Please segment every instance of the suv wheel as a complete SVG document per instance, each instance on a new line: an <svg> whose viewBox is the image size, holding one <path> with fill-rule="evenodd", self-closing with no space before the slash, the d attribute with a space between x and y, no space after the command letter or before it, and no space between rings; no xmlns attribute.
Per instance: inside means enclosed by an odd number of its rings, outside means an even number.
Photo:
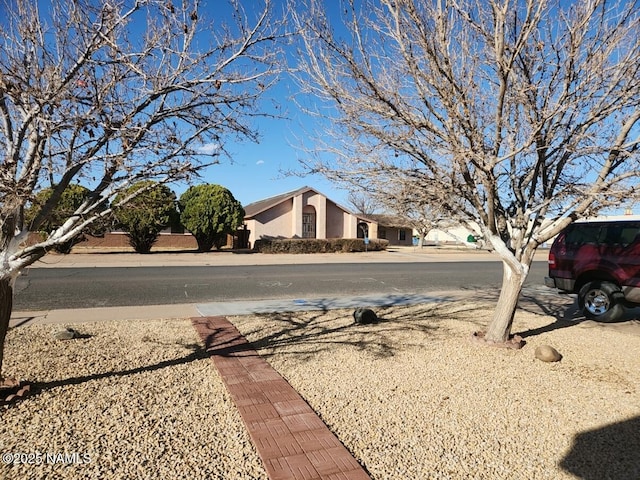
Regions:
<svg viewBox="0 0 640 480"><path fill-rule="evenodd" d="M620 289L615 284L604 281L594 281L584 285L580 290L578 296L578 301L579 307L587 318L597 321L607 322L611 322L620 318L624 312L624 307L619 300L621 293Z"/></svg>

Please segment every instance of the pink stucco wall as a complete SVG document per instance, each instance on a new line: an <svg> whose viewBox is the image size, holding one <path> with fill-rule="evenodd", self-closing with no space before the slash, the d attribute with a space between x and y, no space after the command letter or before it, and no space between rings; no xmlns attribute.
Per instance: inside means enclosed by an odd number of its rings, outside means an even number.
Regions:
<svg viewBox="0 0 640 480"><path fill-rule="evenodd" d="M244 221L250 231L249 242L252 247L256 240L266 236L289 238L292 226L292 217L293 201L289 200L279 204L257 215L252 219Z"/></svg>
<svg viewBox="0 0 640 480"><path fill-rule="evenodd" d="M345 211L322 195L312 191L308 191L258 214L254 218L244 221L251 233L249 239L252 246L256 240L266 236L271 237L302 238L302 213L313 211L316 216L316 238L356 238L356 217Z"/></svg>
<svg viewBox="0 0 640 480"><path fill-rule="evenodd" d="M332 202L328 201L326 212L327 238L345 238L345 232L348 231L347 224L348 221L351 216L338 207Z"/></svg>

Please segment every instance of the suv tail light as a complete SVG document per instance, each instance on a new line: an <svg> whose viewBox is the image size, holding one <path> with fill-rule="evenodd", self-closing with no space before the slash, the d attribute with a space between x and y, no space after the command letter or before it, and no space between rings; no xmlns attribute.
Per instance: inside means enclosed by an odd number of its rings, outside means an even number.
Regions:
<svg viewBox="0 0 640 480"><path fill-rule="evenodd" d="M548 262L549 266L551 267L555 267L556 263L555 253L549 253Z"/></svg>

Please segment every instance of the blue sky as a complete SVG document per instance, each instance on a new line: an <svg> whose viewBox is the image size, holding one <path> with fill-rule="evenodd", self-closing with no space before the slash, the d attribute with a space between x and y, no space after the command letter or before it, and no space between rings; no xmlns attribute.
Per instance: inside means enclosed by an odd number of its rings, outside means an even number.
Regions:
<svg viewBox="0 0 640 480"><path fill-rule="evenodd" d="M273 88L265 93L263 104L266 110L271 110L273 101L280 105L280 112L285 112L287 119L259 118L253 122L260 134L260 142L256 144L248 141L238 143L226 138L225 147L232 155L232 161L225 159L218 165L211 166L203 173L201 182L219 184L230 190L236 199L244 205L306 186L311 186L342 206L349 207L347 200L348 192L319 175L300 177L283 173L292 170L303 172L297 159L306 154L300 149L299 138L303 138L302 129L314 130L313 126L308 123L313 120L304 117L290 98L297 88L284 74L281 82ZM205 0L201 5L204 15L209 18L215 15L210 8L213 2ZM263 6L263 2L244 0L243 4L249 11L251 5L258 9ZM179 195L186 189L186 185L173 185L173 190ZM276 0L277 7L284 5L284 0ZM339 8L337 0L332 7Z"/></svg>
<svg viewBox="0 0 640 480"><path fill-rule="evenodd" d="M219 184L230 190L236 199L244 205L306 186L312 187L324 194L332 200L348 208L347 199L348 192L339 188L321 176L288 176L283 173L288 170L302 171L297 160L305 153L298 148L296 136L298 121L293 119L287 120L262 119L256 122L262 138L258 144L248 142L240 143L227 143L226 147L233 156L233 161L223 160L220 164L209 167L203 174L202 182ZM285 93L281 94L280 101L290 104ZM184 187L177 186L173 189L179 194ZM272 95L279 93L277 89Z"/></svg>
<svg viewBox="0 0 640 480"><path fill-rule="evenodd" d="M284 74L281 82L266 92L262 100L263 110L274 112L273 103L280 105L278 112L285 112L289 119L255 118L253 123L260 135L260 142L256 144L247 140L239 144L231 135L222 139L225 148L231 155L233 159L221 158L221 164L208 167L194 183L209 183L222 185L231 191L235 198L244 205L306 186L310 186L323 193L332 200L348 208L346 200L348 193L320 176L285 176L283 171L300 170L297 158L304 153L295 146L298 141L295 136L300 134L300 122L304 122L304 118L289 98L296 88ZM203 26L212 20L218 24L231 14L227 1L213 0L200 0L200 17ZM264 8L264 0L239 0L251 18ZM170 187L178 196L189 187L184 182L171 184ZM51 9L51 0L37 0L42 15ZM287 0L273 0L277 8L283 8ZM0 19L4 16L5 0L0 0ZM140 29L145 23L133 23L133 30ZM335 7L340 6L336 0Z"/></svg>

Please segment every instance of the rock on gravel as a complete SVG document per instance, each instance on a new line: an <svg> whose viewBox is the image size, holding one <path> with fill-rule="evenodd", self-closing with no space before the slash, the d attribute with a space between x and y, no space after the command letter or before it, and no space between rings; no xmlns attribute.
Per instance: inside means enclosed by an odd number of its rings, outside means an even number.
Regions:
<svg viewBox="0 0 640 480"><path fill-rule="evenodd" d="M8 332L4 373L32 382L32 396L18 403L0 408L0 452L9 463L0 463L0 479L68 479L267 479L266 474L237 412L211 361L207 357L189 320L168 319L151 321L129 321L74 325L84 338L56 341L51 333L61 328L49 325L17 327Z"/></svg>
<svg viewBox="0 0 640 480"><path fill-rule="evenodd" d="M554 348L548 345L541 345L536 348L534 354L535 358L544 362L550 363L559 361L562 359L562 355Z"/></svg>
<svg viewBox="0 0 640 480"><path fill-rule="evenodd" d="M639 398L640 394L640 324L595 325L591 322L568 322L522 309L516 316L513 330L528 342L521 351L483 347L468 340L471 333L487 326L493 304L460 302L408 307L376 308L379 322L368 325L354 324L352 310L285 313L230 318L274 367L296 388L376 480L417 479L510 479L565 480L579 478L640 478ZM120 479L267 479L266 474L225 388L187 319L74 325L83 337L59 342L52 337L52 326L21 326L8 332L4 374L34 382L34 395L14 405L0 407L0 454L65 454L72 464L0 465L0 479L97 478ZM534 351L540 345L552 345L564 354L561 362L545 363L535 360Z"/></svg>

